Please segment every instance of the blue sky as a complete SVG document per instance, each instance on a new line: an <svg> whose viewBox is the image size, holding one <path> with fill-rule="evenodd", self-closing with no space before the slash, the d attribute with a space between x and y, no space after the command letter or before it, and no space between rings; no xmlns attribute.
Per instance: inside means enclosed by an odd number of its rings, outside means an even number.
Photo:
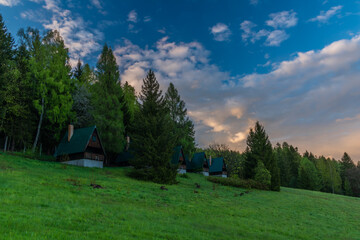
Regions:
<svg viewBox="0 0 360 240"><path fill-rule="evenodd" d="M105 42L112 46L120 68L122 81L129 81L139 92L142 79L149 68L153 68L164 90L172 81L186 101L190 117L195 121L197 142L201 147L213 142L226 143L239 150L244 150L247 132L257 119L263 123L273 143L285 141L299 147L301 151L309 150L318 155L340 157L345 150L356 160L360 160L360 70L359 66L360 56L360 3L356 1L315 0L309 1L290 1L250 0L236 1L194 0L172 1L114 1L94 0L86 1L68 0L64 1L50 0L0 0L0 11L11 33L15 35L19 28L30 26L44 30L55 29L59 30L69 50L73 65L79 58L94 66Z"/></svg>

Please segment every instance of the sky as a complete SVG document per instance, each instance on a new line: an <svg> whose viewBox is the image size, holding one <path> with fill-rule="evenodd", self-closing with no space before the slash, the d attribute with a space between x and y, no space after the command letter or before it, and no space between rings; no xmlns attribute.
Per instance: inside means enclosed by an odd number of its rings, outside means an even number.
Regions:
<svg viewBox="0 0 360 240"><path fill-rule="evenodd" d="M298 147L300 152L310 151L317 155L323 155L340 159L345 151L356 161L360 160L360 2L340 0L244 0L240 1L192 0L171 1L165 0L146 0L116 1L94 0L85 1L73 0L0 0L0 11L9 30L16 39L17 30L31 26L43 31L55 29L60 32L69 50L72 66L80 59L94 67L105 42L112 47L120 70L122 83L129 82L139 93L143 79L149 69L153 69L164 92L169 84L173 83L186 103L188 114L194 122L198 147L204 147L214 142L227 144L233 149L243 151L246 146L246 136L257 120L263 125L273 144L286 142Z"/></svg>

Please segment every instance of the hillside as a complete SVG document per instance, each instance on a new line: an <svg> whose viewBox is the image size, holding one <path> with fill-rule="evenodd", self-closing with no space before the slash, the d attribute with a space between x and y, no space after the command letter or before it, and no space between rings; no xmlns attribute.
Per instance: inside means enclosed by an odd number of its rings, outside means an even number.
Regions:
<svg viewBox="0 0 360 240"><path fill-rule="evenodd" d="M189 178L178 177L179 184L165 187L169 190L160 190L160 184L137 181L126 176L127 168L115 168L93 169L68 166L52 162L45 162L0 154L0 239L360 239L359 221L360 217L360 199L311 191L283 188L280 193L253 190L242 196L239 195L246 190L229 187L216 186L206 180L203 176L196 174L188 174ZM104 188L94 188L90 186L92 181ZM195 183L199 183L201 187L195 189Z"/></svg>

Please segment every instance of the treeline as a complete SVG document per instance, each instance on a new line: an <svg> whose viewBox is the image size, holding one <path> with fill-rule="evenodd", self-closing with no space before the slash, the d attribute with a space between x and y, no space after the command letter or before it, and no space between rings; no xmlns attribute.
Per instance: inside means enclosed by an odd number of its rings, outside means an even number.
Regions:
<svg viewBox="0 0 360 240"><path fill-rule="evenodd" d="M167 157L167 161L172 157L168 155L176 145L182 145L185 152L190 155L195 150L194 129L193 124L188 117L184 101L180 97L174 85L170 84L165 95L163 97L154 73L150 70L144 82L140 96L135 93L135 89L126 82L121 84L119 69L115 57L111 48L105 44L95 68L83 63L79 60L76 67L72 69L69 63L69 53L60 34L56 31L49 31L42 34L36 29L31 28L19 30L17 44L8 31L0 14L0 17L0 136L5 150L16 151L44 152L50 155L54 153L56 147L66 130L66 126L71 123L77 128L96 125L107 155L108 164L115 164L116 156L128 148L126 139L130 139L132 149L138 149L136 160L148 157L152 160ZM148 151L143 148L149 147Z"/></svg>
<svg viewBox="0 0 360 240"><path fill-rule="evenodd" d="M273 149L263 127L257 122L254 129L251 129L247 139L247 148L243 153L232 150L225 144L212 144L204 150L208 156L217 157L223 157L227 166L228 176L232 178L248 179L252 179L269 186L271 190L279 190L280 186L305 189L345 195L351 196L360 197L360 161L356 166L349 155L345 152L341 160L330 159L323 156L318 157L307 151L303 154L300 154L297 147L292 146L285 142L282 144L277 143Z"/></svg>

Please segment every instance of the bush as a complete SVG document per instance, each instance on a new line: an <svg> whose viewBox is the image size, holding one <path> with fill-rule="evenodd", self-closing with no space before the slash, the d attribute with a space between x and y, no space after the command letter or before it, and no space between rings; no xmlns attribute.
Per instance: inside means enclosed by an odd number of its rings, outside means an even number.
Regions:
<svg viewBox="0 0 360 240"><path fill-rule="evenodd" d="M252 179L248 179L232 178L225 178L209 176L208 178L207 176L207 180L211 182L216 183L227 186L231 186L241 188L252 189L269 190L269 186L267 185L265 185Z"/></svg>
<svg viewBox="0 0 360 240"><path fill-rule="evenodd" d="M271 183L271 176L270 172L266 169L262 161L258 161L257 166L255 169L255 175L254 180L266 186L270 187Z"/></svg>
<svg viewBox="0 0 360 240"><path fill-rule="evenodd" d="M140 168L138 169L134 168L129 174L130 177L140 180L147 181L152 181L156 183L167 184L173 184L177 183L176 180L177 171L171 167L167 167L157 168L150 167L146 168Z"/></svg>

